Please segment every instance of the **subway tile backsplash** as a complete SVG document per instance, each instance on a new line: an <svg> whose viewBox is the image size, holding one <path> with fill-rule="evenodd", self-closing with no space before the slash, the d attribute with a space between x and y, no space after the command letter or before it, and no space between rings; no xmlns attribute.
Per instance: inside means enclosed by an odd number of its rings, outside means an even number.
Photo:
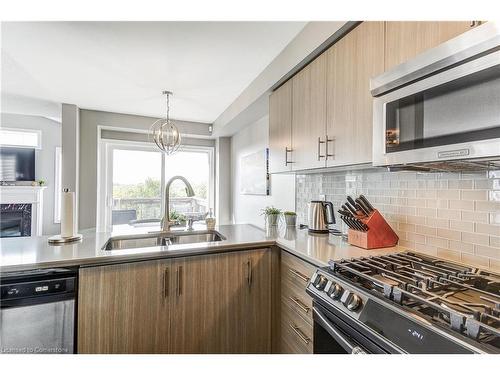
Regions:
<svg viewBox="0 0 500 375"><path fill-rule="evenodd" d="M416 251L470 264L500 272L500 171L496 170L487 172L465 173L451 172L447 173L391 172L375 168L362 170L296 175L296 207L299 223L307 223L307 203L311 200L319 199L319 195L325 195L327 200L332 201L336 210L345 202L346 196L364 194L385 217L400 238L400 245ZM337 215L337 228L347 232L347 228Z"/></svg>

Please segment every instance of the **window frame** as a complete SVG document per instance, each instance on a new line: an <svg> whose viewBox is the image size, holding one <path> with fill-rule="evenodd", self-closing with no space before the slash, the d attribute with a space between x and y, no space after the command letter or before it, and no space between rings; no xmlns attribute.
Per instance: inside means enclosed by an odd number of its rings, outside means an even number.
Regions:
<svg viewBox="0 0 500 375"><path fill-rule="evenodd" d="M1 126L0 131L2 130L20 133L33 133L37 134L37 141L38 141L36 146L30 145L8 144L4 144L0 142L0 146L3 147L24 148L32 148L38 150L42 149L42 130L37 129L17 128L5 127Z"/></svg>
<svg viewBox="0 0 500 375"><path fill-rule="evenodd" d="M108 139L99 138L98 159L97 193L96 228L100 231L112 231L111 215L113 183L113 150L133 150L140 151L157 152L161 154L161 211L164 210L164 193L166 183L165 178L168 157L163 153L152 143L135 141ZM209 172L208 205L214 212L215 204L215 147L206 146L181 145L179 152L185 151L205 153L209 156Z"/></svg>

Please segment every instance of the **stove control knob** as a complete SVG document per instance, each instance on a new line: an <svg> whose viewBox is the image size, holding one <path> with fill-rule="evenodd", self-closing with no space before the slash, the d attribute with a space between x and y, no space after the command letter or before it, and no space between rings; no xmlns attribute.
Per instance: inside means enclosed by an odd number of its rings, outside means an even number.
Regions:
<svg viewBox="0 0 500 375"><path fill-rule="evenodd" d="M334 299L338 299L342 296L343 290L342 286L340 284L336 284L336 282L334 285L333 283L328 292L329 296Z"/></svg>
<svg viewBox="0 0 500 375"><path fill-rule="evenodd" d="M353 311L354 311L360 307L362 301L360 297L353 293L349 291L345 291L341 298L341 302L346 306L348 310Z"/></svg>
<svg viewBox="0 0 500 375"><path fill-rule="evenodd" d="M321 275L317 278L316 279L314 285L318 290L323 290L328 281L329 280L325 277Z"/></svg>

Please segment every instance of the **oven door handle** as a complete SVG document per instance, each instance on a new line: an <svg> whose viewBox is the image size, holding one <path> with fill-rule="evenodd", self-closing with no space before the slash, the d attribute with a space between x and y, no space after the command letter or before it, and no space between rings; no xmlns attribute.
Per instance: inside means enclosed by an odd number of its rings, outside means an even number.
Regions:
<svg viewBox="0 0 500 375"><path fill-rule="evenodd" d="M313 307L313 312L316 317L315 321L323 327L348 353L353 354L367 354L362 348L358 346L353 343L341 333L340 333L338 329L334 327L324 315L324 314L319 311L316 307Z"/></svg>

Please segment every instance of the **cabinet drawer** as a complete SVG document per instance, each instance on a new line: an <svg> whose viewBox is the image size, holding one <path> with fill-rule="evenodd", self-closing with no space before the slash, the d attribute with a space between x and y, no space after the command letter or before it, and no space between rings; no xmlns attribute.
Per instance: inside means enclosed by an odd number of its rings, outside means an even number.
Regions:
<svg viewBox="0 0 500 375"><path fill-rule="evenodd" d="M282 302L281 307L281 353L296 354L306 354L313 353L313 327L302 318L286 304Z"/></svg>
<svg viewBox="0 0 500 375"><path fill-rule="evenodd" d="M293 283L286 279L283 279L281 285L281 297L282 303L286 304L294 311L310 324L312 324L313 319L312 314L312 300L310 296L306 294L305 288L299 287Z"/></svg>
<svg viewBox="0 0 500 375"><path fill-rule="evenodd" d="M315 267L306 262L301 260L297 257L290 254L285 251L281 251L281 276L282 284L287 281L295 285L299 288L305 289L311 277L315 271Z"/></svg>

